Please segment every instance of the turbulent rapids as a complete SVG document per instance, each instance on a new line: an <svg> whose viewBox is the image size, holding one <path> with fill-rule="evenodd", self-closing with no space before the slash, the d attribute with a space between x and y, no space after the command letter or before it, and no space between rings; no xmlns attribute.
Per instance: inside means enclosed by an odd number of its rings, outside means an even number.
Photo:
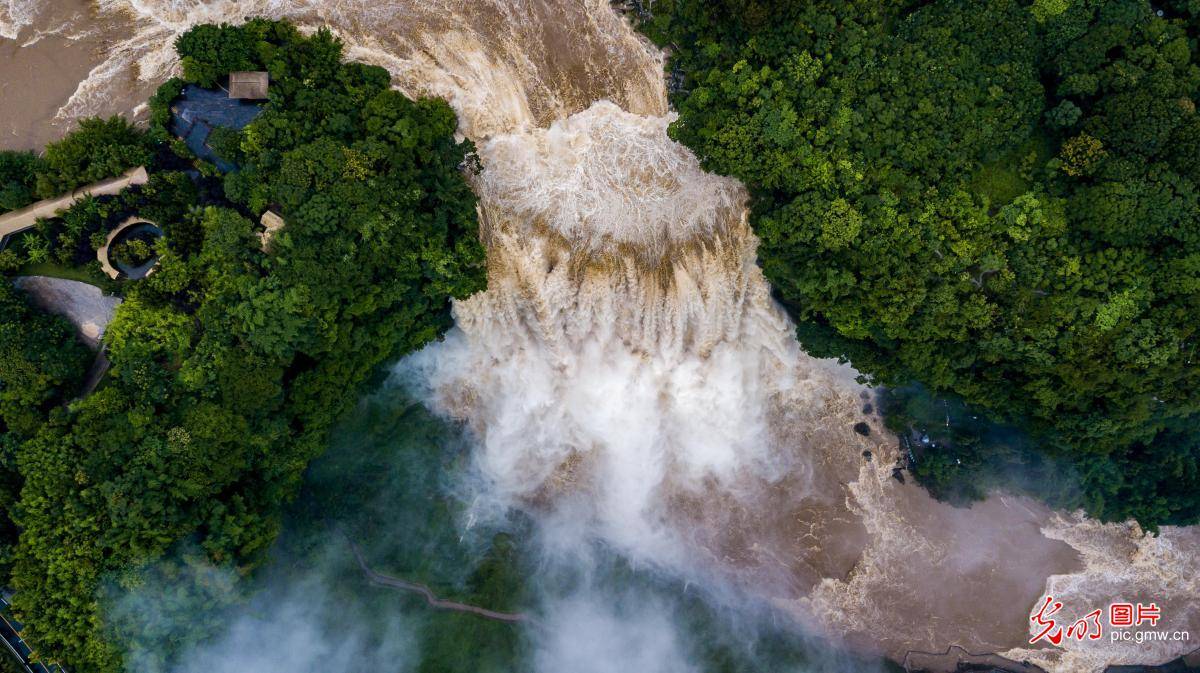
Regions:
<svg viewBox="0 0 1200 673"><path fill-rule="evenodd" d="M105 48L85 80L57 105L59 118L117 111L173 72L169 41L192 24L260 14L291 19L306 27L329 24L348 42L350 57L385 66L408 94L445 96L460 114L460 132L477 142L484 171L474 179L489 267L489 290L455 305L456 328L446 339L398 366L403 375L418 380L432 408L469 424L478 438L472 485L477 518L519 507L542 524L551 548L603 543L637 562L714 588L714 596L748 596L793 615L799 627L898 659L957 646L1059 670L1097 670L1110 663L1159 663L1190 650L1187 642L1063 642L1063 647L1030 649L1030 613L1048 593L1066 604L1060 616L1077 618L1114 600L1158 602L1163 612L1157 629L1200 633L1200 532L1173 528L1148 538L1132 525L1101 525L1018 498L997 496L970 509L953 509L892 478L897 442L863 403L870 397L851 369L804 355L755 262L756 241L745 216L746 193L736 181L704 173L695 157L666 136L671 118L662 81L662 59L603 1L441 2L265 0L230 1L99 0L100 29L78 39ZM18 0L9 0L4 35L41 20ZM872 430L866 437L852 429L864 421Z"/></svg>

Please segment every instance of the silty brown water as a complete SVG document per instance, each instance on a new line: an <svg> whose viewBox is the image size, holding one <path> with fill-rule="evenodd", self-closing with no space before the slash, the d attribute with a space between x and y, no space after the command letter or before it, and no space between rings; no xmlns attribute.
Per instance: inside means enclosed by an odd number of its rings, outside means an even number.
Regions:
<svg viewBox="0 0 1200 673"><path fill-rule="evenodd" d="M290 19L307 29L327 24L347 43L349 57L385 66L404 92L446 97L460 114L460 133L477 141L485 171L474 180L489 257L489 290L455 305L457 327L445 340L399 366L424 382L432 407L469 423L480 441L474 457L478 517L516 506L534 515L544 526L614 547L631 559L713 587L734 588L795 615L798 625L851 645L901 658L910 650L941 651L952 645L1029 660L1055 670L1095 670L1109 663L1154 663L1188 650L1187 643L1065 642L1063 648L1029 647L1030 610L1052 592L1075 617L1115 600L1155 600L1164 607L1159 629L1200 631L1196 530L1165 529L1159 538L1143 537L1133 525L1101 525L1015 497L996 496L969 509L953 509L892 478L896 441L863 409L862 389L849 368L807 357L754 262L756 241L745 220L745 191L736 181L705 174L688 150L670 141L661 54L649 46L602 0L575 2L217 1L103 0L85 8L34 12L20 36L53 29L75 53L44 95L16 102L6 97L7 146L34 146L62 131L62 121L89 114L135 111L149 90L175 71L171 40L192 24L261 15ZM18 40L0 42L26 64L40 63L23 52ZM872 427L866 438L851 428L861 421Z"/></svg>

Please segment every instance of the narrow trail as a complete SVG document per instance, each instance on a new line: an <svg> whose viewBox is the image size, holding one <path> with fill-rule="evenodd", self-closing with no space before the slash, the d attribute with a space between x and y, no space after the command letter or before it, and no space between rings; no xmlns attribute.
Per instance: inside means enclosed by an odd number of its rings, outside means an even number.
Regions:
<svg viewBox="0 0 1200 673"><path fill-rule="evenodd" d="M949 664L950 669L964 662L972 666L981 666L991 670L1015 673L1047 673L1045 668L1026 662L1018 662L994 652L975 653L957 645L950 645L944 651L938 652L911 650L907 651L900 663L905 671L923 671L935 668L930 664ZM916 664L910 659L923 657L927 660ZM959 653L952 656L952 652Z"/></svg>
<svg viewBox="0 0 1200 673"><path fill-rule="evenodd" d="M476 606L438 598L430 588L422 584L407 581L377 572L369 566L359 546L353 540L347 540L360 568L369 581L378 585L419 594L423 597L429 606L436 609L474 614L487 619L509 623L533 623L532 618L524 613L513 613L499 612Z"/></svg>

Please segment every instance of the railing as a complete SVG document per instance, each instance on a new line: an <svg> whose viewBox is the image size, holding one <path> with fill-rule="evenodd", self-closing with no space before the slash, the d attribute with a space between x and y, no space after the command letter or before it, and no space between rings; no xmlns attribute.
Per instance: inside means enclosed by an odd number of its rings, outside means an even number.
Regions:
<svg viewBox="0 0 1200 673"><path fill-rule="evenodd" d="M28 673L67 673L66 669L56 663L52 663L48 666L40 662L32 661L30 657L34 650L19 636L20 626L13 623L4 614L0 614L0 634L7 648L19 662L22 670ZM0 596L0 605L6 612L10 606L8 601Z"/></svg>

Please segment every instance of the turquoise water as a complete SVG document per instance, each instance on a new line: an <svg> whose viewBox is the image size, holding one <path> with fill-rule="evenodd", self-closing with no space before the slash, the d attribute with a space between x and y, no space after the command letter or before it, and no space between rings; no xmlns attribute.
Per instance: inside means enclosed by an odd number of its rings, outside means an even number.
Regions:
<svg viewBox="0 0 1200 673"><path fill-rule="evenodd" d="M266 566L249 577L200 563L201 553L181 553L178 559L142 570L136 581L112 592L110 618L130 655L131 670L185 673L390 671L447 672L553 671L557 673L659 672L844 671L884 670L885 663L858 659L796 635L788 623L764 610L715 608L716 598L647 568L632 567L618 555L598 546L570 559L549 558L539 550L534 524L520 515L486 525L467 526L467 504L457 494L469 464L470 444L461 429L434 417L399 388L385 386L358 406L339 428L328 452L309 467L301 494L285 515L281 536ZM440 597L494 610L529 614L530 623L512 625L467 614L430 609L418 595L369 584L354 559L349 539L359 545L374 571L427 585Z"/></svg>

